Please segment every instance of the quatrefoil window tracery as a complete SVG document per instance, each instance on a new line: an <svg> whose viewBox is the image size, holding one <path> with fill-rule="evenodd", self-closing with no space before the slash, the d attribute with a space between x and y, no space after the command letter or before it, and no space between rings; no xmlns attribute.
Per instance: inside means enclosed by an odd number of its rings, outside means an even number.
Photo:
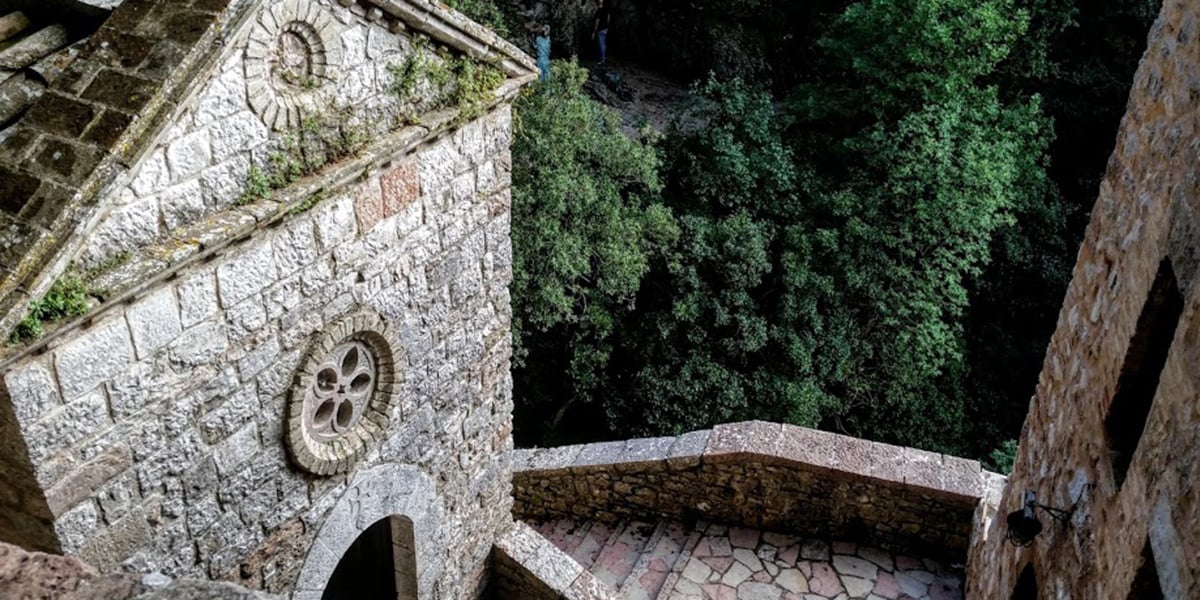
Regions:
<svg viewBox="0 0 1200 600"><path fill-rule="evenodd" d="M397 386L402 377L396 365L405 363L388 323L375 312L361 311L335 321L311 340L305 357L295 372L286 410L285 439L289 452L296 465L313 474L325 476L348 471L386 436L397 399Z"/></svg>
<svg viewBox="0 0 1200 600"><path fill-rule="evenodd" d="M353 430L360 420L374 393L377 373L373 353L364 343L352 341L337 346L320 366L308 389L308 403L309 417L306 421L311 435L322 440L336 439Z"/></svg>

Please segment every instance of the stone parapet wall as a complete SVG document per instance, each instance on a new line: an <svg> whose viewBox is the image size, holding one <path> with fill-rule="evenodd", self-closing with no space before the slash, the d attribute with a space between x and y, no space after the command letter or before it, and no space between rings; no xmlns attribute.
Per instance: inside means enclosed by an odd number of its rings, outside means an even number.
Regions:
<svg viewBox="0 0 1200 600"><path fill-rule="evenodd" d="M613 590L597 579L570 556L561 550L527 524L517 522L499 538L494 549L493 558L496 575L492 590L495 600L616 600L616 595Z"/></svg>
<svg viewBox="0 0 1200 600"><path fill-rule="evenodd" d="M1146 597L1129 592L1136 581L1157 583L1165 598L1200 598L1200 367L1200 298L1197 293L1200 270L1200 155L1197 92L1200 87L1200 3L1181 0L1165 0L1134 80L1131 95L1050 344L1025 424L1015 465L997 513L970 557L967 590L970 598L1010 598L1024 572L1032 575L1042 598L1108 599ZM1146 386L1146 379L1125 379L1126 364L1139 364L1151 345L1167 354L1162 369L1143 373L1151 385L1135 401L1147 419L1135 446L1112 453L1110 410L1123 388ZM1162 261L1169 260L1183 304L1172 339L1158 339L1134 348L1133 340ZM1035 492L1039 503L1062 509L1074 508L1068 527L1039 515L1046 529L1025 549L1005 543L1005 514L1020 509L1026 489ZM1128 461L1125 480L1116 475L1115 454ZM1115 426L1127 429L1137 417L1121 412Z"/></svg>
<svg viewBox="0 0 1200 600"><path fill-rule="evenodd" d="M519 519L546 520L561 517L615 521L626 519L706 520L862 542L890 550L963 562L972 532L973 515L983 494L986 475L977 462L914 449L892 446L794 426L760 422L727 424L673 438L658 438L517 451L514 460L514 515Z"/></svg>

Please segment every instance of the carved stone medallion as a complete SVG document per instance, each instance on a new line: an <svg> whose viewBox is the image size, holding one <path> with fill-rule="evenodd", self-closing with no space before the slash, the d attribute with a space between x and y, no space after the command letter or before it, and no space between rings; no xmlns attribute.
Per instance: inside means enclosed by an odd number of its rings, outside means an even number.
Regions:
<svg viewBox="0 0 1200 600"><path fill-rule="evenodd" d="M341 27L325 8L311 0L284 0L261 12L251 31L247 44L245 62L248 101L254 110L267 125L277 130L299 127L305 114L314 113L321 109L341 64Z"/></svg>
<svg viewBox="0 0 1200 600"><path fill-rule="evenodd" d="M297 465L314 474L329 475L349 470L361 456L382 439L389 425L391 411L396 399L397 383L396 363L385 320L372 313L360 313L337 322L326 332L316 336L294 378L286 413L288 450Z"/></svg>

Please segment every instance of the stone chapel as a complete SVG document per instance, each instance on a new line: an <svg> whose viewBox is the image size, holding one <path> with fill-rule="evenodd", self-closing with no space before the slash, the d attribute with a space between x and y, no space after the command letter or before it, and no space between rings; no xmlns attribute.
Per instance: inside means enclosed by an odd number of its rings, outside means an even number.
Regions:
<svg viewBox="0 0 1200 600"><path fill-rule="evenodd" d="M1153 31L1031 406L1013 475L990 474L975 461L776 423L733 423L671 437L517 451L512 443L510 186L513 101L538 76L533 61L513 45L434 0L12 0L0 3L0 442L0 598L558 599L871 600L1200 598L1200 370L1197 366L1200 166L1200 3L1166 0Z"/></svg>

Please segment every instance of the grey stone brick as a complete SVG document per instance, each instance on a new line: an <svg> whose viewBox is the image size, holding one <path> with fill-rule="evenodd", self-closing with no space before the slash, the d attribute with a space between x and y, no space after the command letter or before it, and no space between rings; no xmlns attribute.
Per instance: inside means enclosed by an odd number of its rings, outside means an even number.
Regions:
<svg viewBox="0 0 1200 600"><path fill-rule="evenodd" d="M236 203L246 188L251 166L249 155L234 155L207 169L200 176L201 191L206 205L209 209L217 209L226 208ZM214 150L218 143L214 140Z"/></svg>
<svg viewBox="0 0 1200 600"><path fill-rule="evenodd" d="M281 350L277 336L271 335L254 347L248 350L246 354L238 363L239 374L244 382L252 382L258 374L277 360Z"/></svg>
<svg viewBox="0 0 1200 600"><path fill-rule="evenodd" d="M268 141L268 129L254 113L248 110L244 110L226 118L214 122L210 127L211 134L213 157L215 161L225 161L235 156L241 155L249 150L260 147Z"/></svg>
<svg viewBox="0 0 1200 600"><path fill-rule="evenodd" d="M315 261L318 254L318 250L313 223L308 220L299 220L280 231L272 237L272 244L274 251L276 263L282 276L289 275Z"/></svg>
<svg viewBox="0 0 1200 600"><path fill-rule="evenodd" d="M201 186L200 179L190 179L182 183L173 186L162 191L158 194L160 209L166 230L170 232L196 221L205 214L206 208Z"/></svg>
<svg viewBox="0 0 1200 600"><path fill-rule="evenodd" d="M27 428L61 403L57 383L44 361L36 360L19 366L5 374L3 382L12 401L19 425Z"/></svg>
<svg viewBox="0 0 1200 600"><path fill-rule="evenodd" d="M131 511L112 525L97 531L90 538L85 545L77 550L81 557L104 570L113 570L124 560L132 555L139 549L150 545L155 532L149 521L158 519L158 504L154 501L149 501Z"/></svg>
<svg viewBox="0 0 1200 600"><path fill-rule="evenodd" d="M101 524L98 512L94 502L86 502L80 504L66 513L58 517L55 523L55 529L64 553L78 553Z"/></svg>
<svg viewBox="0 0 1200 600"><path fill-rule="evenodd" d="M266 309L261 296L254 296L228 308L226 312L227 334L232 342L240 342L267 325L269 321Z"/></svg>
<svg viewBox="0 0 1200 600"><path fill-rule="evenodd" d="M243 300L260 292L276 279L277 273L271 246L257 242L250 244L238 253L226 258L217 271L219 296L223 306L229 309Z"/></svg>
<svg viewBox="0 0 1200 600"><path fill-rule="evenodd" d="M72 340L63 344L55 353L55 365L64 398L69 401L82 395L126 368L134 359L133 347L126 321L123 316L117 315L106 319Z"/></svg>
<svg viewBox="0 0 1200 600"><path fill-rule="evenodd" d="M180 318L180 311L173 288L167 287L155 292L132 305L125 312L132 334L132 338L137 356L141 359L149 357L176 337L182 329Z"/></svg>
<svg viewBox="0 0 1200 600"><path fill-rule="evenodd" d="M217 295L216 281L213 271L203 270L190 275L177 285L178 297L180 305L181 323L184 328L188 328L214 315L220 308Z"/></svg>
<svg viewBox="0 0 1200 600"><path fill-rule="evenodd" d="M246 105L245 78L241 63L236 55L229 59L217 76L209 84L198 100L195 118L195 126L201 127L210 123L222 123L230 121L229 117L245 109ZM214 146L220 136L213 135Z"/></svg>
<svg viewBox="0 0 1200 600"><path fill-rule="evenodd" d="M154 240L160 234L160 207L156 195L142 198L133 198L114 209L105 221L89 233L88 244L84 262L92 267L118 257L131 250Z"/></svg>
<svg viewBox="0 0 1200 600"><path fill-rule="evenodd" d="M322 249L330 249L340 247L342 243L351 239L357 234L357 222L354 211L352 198L347 195L340 195L321 205L311 212L313 216L312 221L316 227L317 239Z"/></svg>
<svg viewBox="0 0 1200 600"><path fill-rule="evenodd" d="M174 141L166 149L166 160L170 174L171 183L179 183L188 178L198 174L210 165L212 152L210 142L210 135L208 130L201 130L182 137Z"/></svg>
<svg viewBox="0 0 1200 600"><path fill-rule="evenodd" d="M57 452L70 448L111 422L108 411L107 394L103 389L98 389L53 411L31 428L26 438L30 459L36 464Z"/></svg>
<svg viewBox="0 0 1200 600"><path fill-rule="evenodd" d="M224 324L218 323L205 323L188 330L178 337L170 347L170 360L172 364L184 369L188 369L212 362L225 352L229 345L228 337Z"/></svg>
<svg viewBox="0 0 1200 600"><path fill-rule="evenodd" d="M222 475L228 475L254 457L262 449L259 440L257 424L252 422L248 424L221 443L214 451L213 455L218 471Z"/></svg>
<svg viewBox="0 0 1200 600"><path fill-rule="evenodd" d="M129 187L140 197L146 197L166 187L171 179L167 167L165 150L157 149L148 155L139 166L136 174Z"/></svg>
<svg viewBox="0 0 1200 600"><path fill-rule="evenodd" d="M105 523L112 524L129 512L131 508L142 500L135 471L127 471L101 487L96 495Z"/></svg>
<svg viewBox="0 0 1200 600"><path fill-rule="evenodd" d="M60 481L46 491L46 499L52 514L59 514L87 499L95 493L97 489L113 478L129 469L132 460L130 450L125 444L119 444L111 447L105 452L94 457L70 472L65 474Z"/></svg>
<svg viewBox="0 0 1200 600"><path fill-rule="evenodd" d="M202 439L210 445L219 443L233 435L248 424L254 422L254 416L261 409L255 390L255 386L251 385L242 387L233 394L227 397L216 397L222 403L202 418L199 424L199 429Z"/></svg>

